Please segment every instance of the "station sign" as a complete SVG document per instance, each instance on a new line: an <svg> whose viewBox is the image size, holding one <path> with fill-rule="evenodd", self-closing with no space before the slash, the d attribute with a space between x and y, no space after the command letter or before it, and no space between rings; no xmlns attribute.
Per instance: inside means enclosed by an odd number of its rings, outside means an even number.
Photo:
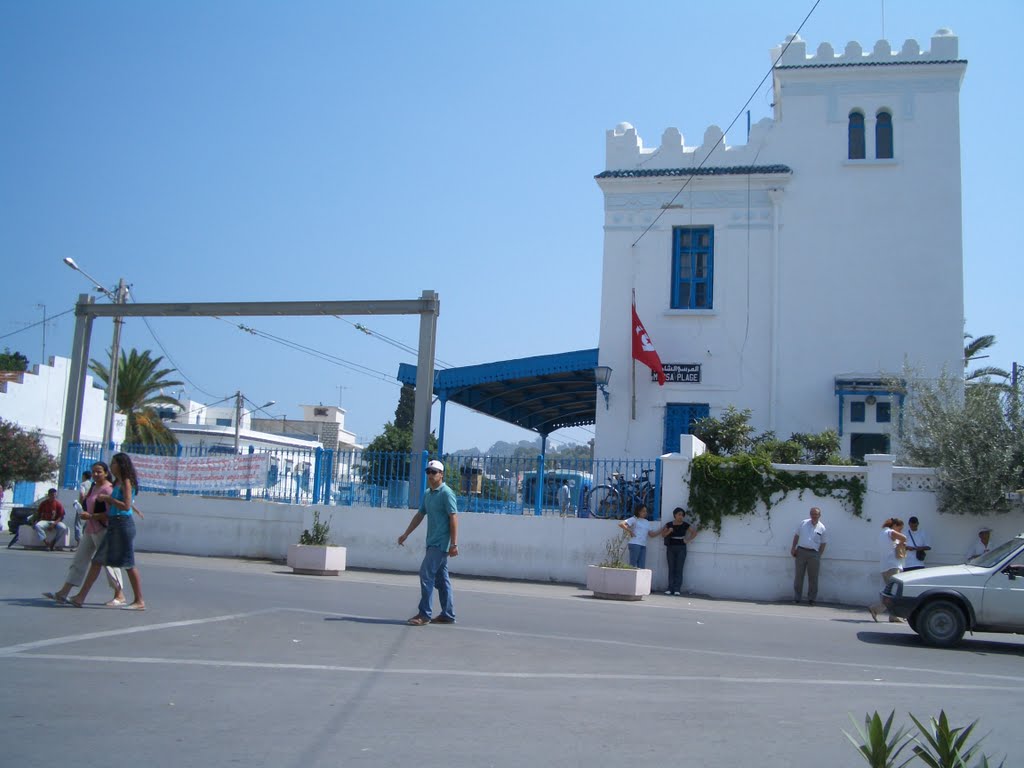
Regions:
<svg viewBox="0 0 1024 768"><path fill-rule="evenodd" d="M690 364L670 363L663 363L663 368L667 383L701 383L701 364L697 363ZM657 381L657 375L652 371L652 381Z"/></svg>

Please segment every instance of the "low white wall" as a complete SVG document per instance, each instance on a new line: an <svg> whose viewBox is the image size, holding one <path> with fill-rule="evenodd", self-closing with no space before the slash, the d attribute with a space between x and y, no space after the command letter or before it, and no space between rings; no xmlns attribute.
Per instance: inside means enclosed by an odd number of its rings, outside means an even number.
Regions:
<svg viewBox="0 0 1024 768"><path fill-rule="evenodd" d="M938 515L931 490L893 490L894 485L927 488L931 481L927 470L902 470L886 457L865 468L835 467L838 472L862 471L869 482L863 517L856 517L838 501L794 494L774 506L769 514L762 511L742 519L725 519L720 537L703 530L690 547L684 573L684 589L714 597L772 601L792 599L793 561L789 553L794 531L811 506L820 506L830 540L821 568L819 602L868 604L880 589L878 533L885 518L917 516L933 542L927 565L961 562L982 523L992 526L994 545L1024 530L1024 512L984 518ZM288 544L296 543L303 528L311 528L314 509L330 522L332 542L346 547L349 567L415 572L422 558L425 523L402 548L396 542L413 514L410 510L359 506L304 506L258 501L144 494L137 500L146 517L138 523L138 549L194 555L286 559ZM449 562L454 574L583 584L587 565L604 560L606 543L617 534L616 521L587 519L463 513L460 517L460 556ZM666 515L688 497L684 471L688 455L676 454L663 457L663 509ZM655 590L664 590L667 580L664 546L655 539L647 553ZM74 492L62 491L61 499L69 510Z"/></svg>

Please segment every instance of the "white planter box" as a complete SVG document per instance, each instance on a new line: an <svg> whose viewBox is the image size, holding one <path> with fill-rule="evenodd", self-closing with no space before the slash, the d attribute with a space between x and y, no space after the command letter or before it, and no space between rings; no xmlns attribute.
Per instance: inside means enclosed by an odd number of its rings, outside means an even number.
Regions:
<svg viewBox="0 0 1024 768"><path fill-rule="evenodd" d="M293 544L288 547L287 564L295 573L309 575L328 575L335 576L346 569L346 548L338 546L322 546Z"/></svg>
<svg viewBox="0 0 1024 768"><path fill-rule="evenodd" d="M651 592L652 571L648 569L632 569L612 568L592 565L588 566L586 588L594 592L595 597L607 599L630 600L640 600Z"/></svg>

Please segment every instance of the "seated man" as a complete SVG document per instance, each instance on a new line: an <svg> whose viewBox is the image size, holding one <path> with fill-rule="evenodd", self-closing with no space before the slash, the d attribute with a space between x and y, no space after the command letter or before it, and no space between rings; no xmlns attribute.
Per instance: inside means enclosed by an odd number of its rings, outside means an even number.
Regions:
<svg viewBox="0 0 1024 768"><path fill-rule="evenodd" d="M57 497L57 488L50 488L47 496L40 504L33 518L33 527L43 542L52 552L58 541L64 542L68 530L63 521L66 512ZM48 534L51 530L55 531L53 540L47 545Z"/></svg>

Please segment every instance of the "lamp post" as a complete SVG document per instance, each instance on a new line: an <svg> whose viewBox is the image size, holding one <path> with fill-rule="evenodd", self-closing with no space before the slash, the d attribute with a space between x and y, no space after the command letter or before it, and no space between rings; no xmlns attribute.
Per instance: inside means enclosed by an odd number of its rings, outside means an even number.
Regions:
<svg viewBox="0 0 1024 768"><path fill-rule="evenodd" d="M111 360L109 372L107 398L102 439L104 452L112 447L113 425L116 410L121 328L123 321L122 316L114 316L113 321L113 335L111 351ZM94 278L86 272L70 257L66 257L63 261L67 266L80 273L93 283L97 290L109 298L115 304L127 304L128 288L123 278L120 277L116 292L108 290Z"/></svg>
<svg viewBox="0 0 1024 768"><path fill-rule="evenodd" d="M236 409L234 423L234 450L236 454L239 452L240 444L240 424L242 415L244 395L240 391L236 391ZM276 404L276 400L271 400L261 406L259 406L254 410L262 410Z"/></svg>

